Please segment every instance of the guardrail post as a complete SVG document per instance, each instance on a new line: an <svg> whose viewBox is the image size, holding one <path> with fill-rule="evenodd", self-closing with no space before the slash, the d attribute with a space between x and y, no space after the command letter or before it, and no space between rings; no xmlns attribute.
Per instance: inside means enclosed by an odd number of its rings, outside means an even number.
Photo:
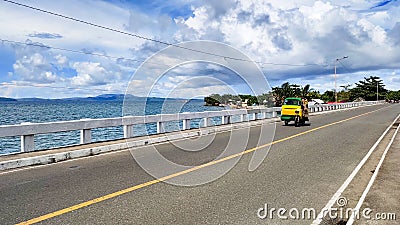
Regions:
<svg viewBox="0 0 400 225"><path fill-rule="evenodd" d="M247 119L247 114L241 114L240 117L241 122L245 122Z"/></svg>
<svg viewBox="0 0 400 225"><path fill-rule="evenodd" d="M224 115L226 116L222 116L221 120L222 118L222 122L220 123L225 124L229 124L231 121L231 116L229 115Z"/></svg>
<svg viewBox="0 0 400 225"><path fill-rule="evenodd" d="M184 119L182 120L183 124L183 130L187 130L190 129L190 119Z"/></svg>
<svg viewBox="0 0 400 225"><path fill-rule="evenodd" d="M123 128L124 138L129 138L133 137L133 125L124 125Z"/></svg>
<svg viewBox="0 0 400 225"><path fill-rule="evenodd" d="M91 129L84 129L80 130L80 144L92 143L90 142L92 141L91 134Z"/></svg>
<svg viewBox="0 0 400 225"><path fill-rule="evenodd" d="M157 124L157 133L159 134L160 133L164 133L165 131L164 127L164 123L160 121L158 121Z"/></svg>
<svg viewBox="0 0 400 225"><path fill-rule="evenodd" d="M203 118L204 122L203 120L203 126L206 127L210 126L212 123L211 118L207 117L205 117Z"/></svg>
<svg viewBox="0 0 400 225"><path fill-rule="evenodd" d="M21 152L29 152L34 151L34 135L25 135L21 136Z"/></svg>
<svg viewBox="0 0 400 225"><path fill-rule="evenodd" d="M277 112L274 108L272 111L272 118L278 117L277 116Z"/></svg>

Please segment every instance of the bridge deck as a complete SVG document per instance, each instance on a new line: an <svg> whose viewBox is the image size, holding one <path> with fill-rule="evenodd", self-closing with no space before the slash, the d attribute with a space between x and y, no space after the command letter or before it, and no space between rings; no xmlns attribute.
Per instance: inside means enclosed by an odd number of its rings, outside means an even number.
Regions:
<svg viewBox="0 0 400 225"><path fill-rule="evenodd" d="M133 158L129 151L122 151L42 166L12 171L8 171L0 173L1 224L11 224L37 218L46 224L181 224L294 224L292 220L267 219L267 221L257 218L257 210L268 202L269 207L299 208L312 207L318 210L322 209L326 203L349 175L379 137L399 113L400 105L390 105L384 104L313 116L311 120L311 126L298 127L277 125L273 144L268 155L256 170L249 172L249 165L254 152L261 151L266 148L260 148L243 155L235 166L221 178L207 184L190 187L177 186L158 181L143 170ZM243 140L246 134L245 129L238 129L232 132L219 132L204 150L188 152L179 150L177 146L187 144L188 140L176 141L169 143L157 144L157 151L171 161L187 165L201 165L211 161L221 154L232 136L240 136L235 140ZM228 162L237 158L230 158L192 172L179 174L176 170L175 175L170 181L183 182L196 182L196 175L200 178L206 174L212 174ZM252 126L250 132L248 142L244 144L246 149L254 149L263 137L260 133L263 126ZM137 148L138 156L146 158L151 145ZM194 142L191 147L195 148L201 142L205 143L212 134L202 137L204 141ZM311 220L295 221L296 224L310 224ZM165 168L155 168L161 171Z"/></svg>

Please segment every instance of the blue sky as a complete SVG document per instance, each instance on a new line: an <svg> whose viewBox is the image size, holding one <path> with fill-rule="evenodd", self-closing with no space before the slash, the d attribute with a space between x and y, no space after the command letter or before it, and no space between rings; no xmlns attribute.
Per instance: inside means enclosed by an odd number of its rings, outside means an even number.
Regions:
<svg viewBox="0 0 400 225"><path fill-rule="evenodd" d="M21 3L133 34L174 44L188 41L207 40L220 42L229 45L256 61L271 86L277 86L287 81L303 85L308 84L322 92L334 88L333 68L335 59L344 56L350 57L337 64L337 85L353 84L366 76L374 75L382 77L388 89L400 90L400 1L351 0L347 1L281 0L258 1L254 0L215 0L195 1L191 0L151 1L94 0L82 1L75 0L63 1L43 0L39 1L17 0ZM0 96L21 98L26 97L59 98L77 96L91 96L108 93L125 93L129 82L135 82L135 72L146 59L166 47L165 45L101 29L50 15L5 2L0 2L0 57ZM198 63L174 68L155 83L147 82L145 78L137 85L138 89L152 87L154 95L162 97L169 93L175 93L171 97L202 96L230 91L234 93L250 92L252 86L228 69L205 63ZM55 47L47 49L29 44ZM178 53L174 58L188 58ZM202 51L213 52L205 47Z"/></svg>

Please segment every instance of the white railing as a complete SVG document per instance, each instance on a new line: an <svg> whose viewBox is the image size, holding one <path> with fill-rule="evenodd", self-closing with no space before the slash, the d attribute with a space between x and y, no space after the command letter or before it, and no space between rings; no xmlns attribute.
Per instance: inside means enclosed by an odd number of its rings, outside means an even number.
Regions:
<svg viewBox="0 0 400 225"><path fill-rule="evenodd" d="M330 104L314 105L309 107L309 109L311 113L316 112L326 111L331 110L335 110L348 108L357 107L365 105L372 105L386 102L384 101L363 101L361 102L350 102L346 103Z"/></svg>
<svg viewBox="0 0 400 225"><path fill-rule="evenodd" d="M193 119L203 119L203 126L206 127L212 125L211 118L216 117L221 117L221 124L227 124L232 123L232 116L240 116L239 122L249 121L250 117L253 120L278 117L281 107L274 107L270 108L250 109L244 109L198 112L189 112L174 114L166 114L142 116L129 116L116 118L86 119L67 121L40 123L24 123L16 125L4 125L0 126L0 137L10 137L21 136L21 152L27 152L34 151L34 136L38 134L45 134L80 130L80 144L92 143L91 130L95 128L99 128L123 126L124 139L133 137L133 133L134 125L152 123L157 123L157 133L165 133L165 122L182 121L182 130L186 130L190 129L190 121ZM376 104L379 102L360 102L344 103L328 105L315 105L310 107L310 112L317 112L355 107L366 105Z"/></svg>

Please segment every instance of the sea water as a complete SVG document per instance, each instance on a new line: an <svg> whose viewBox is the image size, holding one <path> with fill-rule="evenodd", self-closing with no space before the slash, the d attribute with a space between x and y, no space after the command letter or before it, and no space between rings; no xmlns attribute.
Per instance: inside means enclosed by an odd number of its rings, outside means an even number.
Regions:
<svg viewBox="0 0 400 225"><path fill-rule="evenodd" d="M169 101L155 100L147 101L144 108L140 103L136 108L135 104L124 105L122 101L90 101L58 100L45 100L41 101L32 101L0 102L0 125L8 125L19 124L27 122L35 123L61 121L77 120L87 118L109 118L120 117L124 115L153 115L163 113L194 112L211 111L223 110L219 107L212 107L204 106L202 100L193 100L189 101L183 100L167 100ZM35 150L39 150L79 144L79 131L73 131L35 135ZM92 141L96 142L123 138L123 128L119 126L117 127L97 128L92 130ZM20 151L20 137L0 137L0 155L15 153ZM134 129L134 136L150 135L156 133L156 124L142 125L145 129ZM172 122L167 124L167 131L179 130L182 126L181 122ZM201 120L191 120L191 127L195 128L199 127ZM213 122L217 124L221 122L217 119ZM129 113L125 112L127 107L129 107Z"/></svg>

